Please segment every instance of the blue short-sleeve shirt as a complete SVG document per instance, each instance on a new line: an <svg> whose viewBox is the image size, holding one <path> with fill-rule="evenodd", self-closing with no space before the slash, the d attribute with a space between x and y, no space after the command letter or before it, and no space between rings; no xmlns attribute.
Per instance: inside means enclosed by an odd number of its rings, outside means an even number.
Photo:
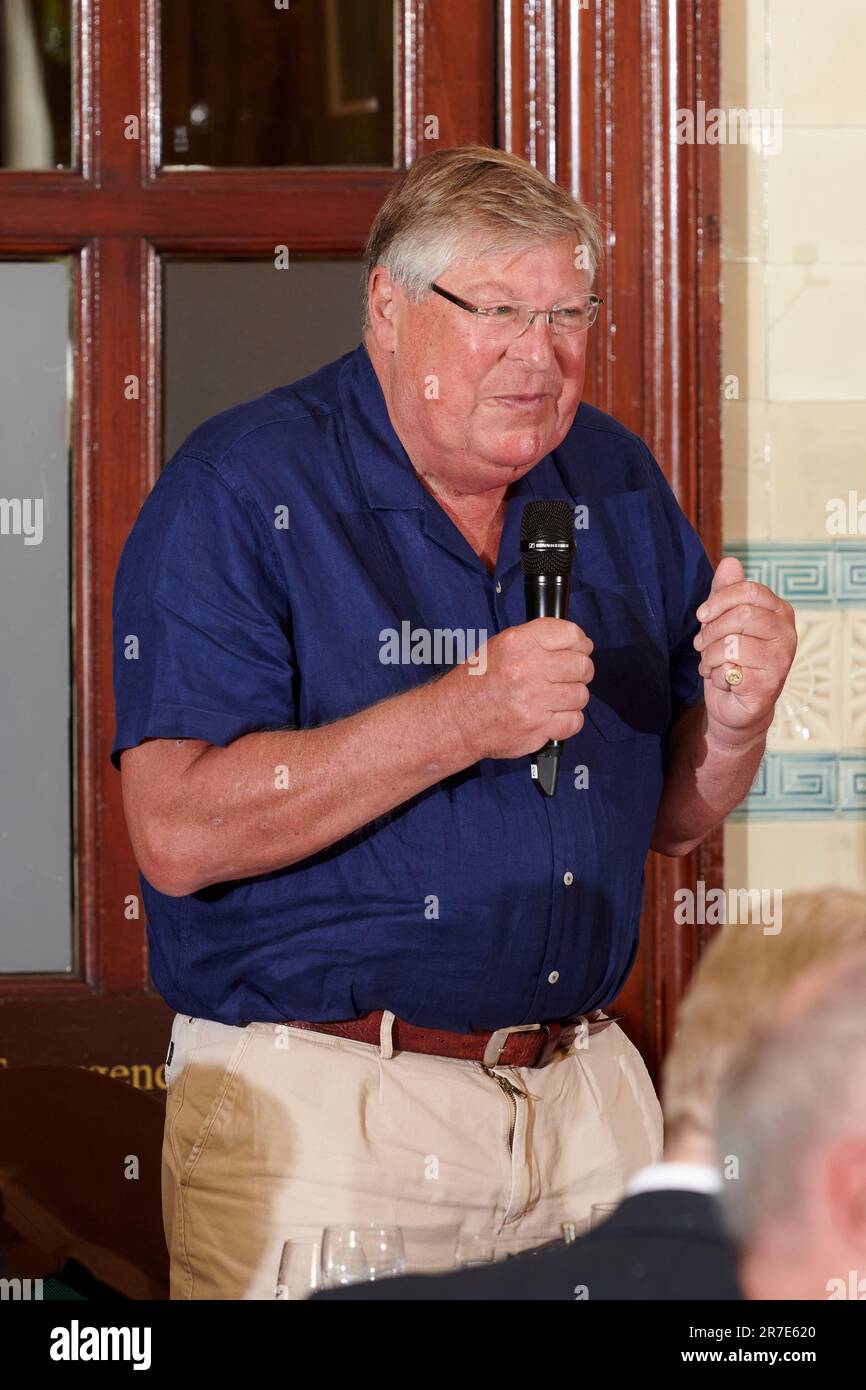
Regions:
<svg viewBox="0 0 866 1390"><path fill-rule="evenodd" d="M222 412L195 429L172 457L142 508L121 556L114 592L115 768L122 750L149 738L193 738L224 746L255 731L316 728L433 678L493 634L526 620L518 537L523 506L531 499L565 498L579 509L569 616L593 638L595 673L584 728L564 745L557 795L545 799L531 782L528 758L479 761L310 858L256 878L216 884L183 898L168 898L142 877L153 983L177 1012L226 1022L347 1019L380 1007L416 1024L466 1031L565 1017L609 1003L623 986L637 949L644 867L662 789L672 721L702 697L695 610L708 594L713 573L705 552L644 442L606 414L582 402L563 443L521 479L510 496L493 576L415 473L393 427L364 345L309 377Z"/></svg>

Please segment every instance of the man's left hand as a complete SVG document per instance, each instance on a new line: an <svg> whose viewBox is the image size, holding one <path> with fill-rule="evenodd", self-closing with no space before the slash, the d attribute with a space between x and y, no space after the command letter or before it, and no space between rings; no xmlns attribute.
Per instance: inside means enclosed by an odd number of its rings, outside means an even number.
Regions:
<svg viewBox="0 0 866 1390"><path fill-rule="evenodd" d="M775 706L793 661L798 642L793 607L761 583L746 580L740 560L726 556L716 570L708 598L696 612L702 626L693 643L701 655L699 671L704 678L704 692L709 734L716 733L726 742L748 742L767 730L772 722Z"/></svg>

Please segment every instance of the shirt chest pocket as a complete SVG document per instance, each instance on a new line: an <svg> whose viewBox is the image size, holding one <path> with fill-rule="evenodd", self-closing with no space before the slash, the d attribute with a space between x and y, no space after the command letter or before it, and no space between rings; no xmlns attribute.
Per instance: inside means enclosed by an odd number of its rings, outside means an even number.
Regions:
<svg viewBox="0 0 866 1390"><path fill-rule="evenodd" d="M605 588L577 588L570 593L568 615L592 639L595 674L590 686L590 699L586 712L589 720L605 740L613 742L648 735L664 735L670 721L671 702L667 651L660 638L659 625L646 588L641 585L619 585Z"/></svg>

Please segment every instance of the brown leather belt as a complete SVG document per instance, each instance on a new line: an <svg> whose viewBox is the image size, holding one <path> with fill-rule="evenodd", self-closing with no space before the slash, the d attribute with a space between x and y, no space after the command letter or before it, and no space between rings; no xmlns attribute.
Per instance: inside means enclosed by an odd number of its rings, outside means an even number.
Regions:
<svg viewBox="0 0 866 1390"><path fill-rule="evenodd" d="M391 1032L394 1051L406 1051L481 1062L484 1066L545 1067L558 1053L568 1049L582 1029L591 1034L601 1031L615 1021L615 1017L607 1016L600 1009L574 1019L508 1027L492 1031L461 1033L417 1026L394 1018ZM368 1013L353 1020L322 1023L286 1019L284 1026L333 1035L378 1046L380 1042L383 1010Z"/></svg>

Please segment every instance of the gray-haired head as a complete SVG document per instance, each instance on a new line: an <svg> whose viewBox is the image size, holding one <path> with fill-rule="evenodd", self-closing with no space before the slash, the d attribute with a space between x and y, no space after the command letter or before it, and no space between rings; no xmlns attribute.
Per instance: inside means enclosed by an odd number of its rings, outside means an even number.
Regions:
<svg viewBox="0 0 866 1390"><path fill-rule="evenodd" d="M419 300L457 257L481 260L495 254L524 251L534 244L573 238L576 268L585 270L588 288L596 276L602 257L602 238L596 213L518 156L478 144L433 151L410 168L385 200L375 220L367 243L362 275L363 325L368 326L368 284L373 267L382 265L409 298Z"/></svg>
<svg viewBox="0 0 866 1390"><path fill-rule="evenodd" d="M721 1197L726 1226L741 1248L772 1227L795 1243L805 1238L805 1175L815 1156L826 1147L856 1135L866 1141L866 953L860 947L816 968L788 992L776 1023L769 1023L723 1077L719 1089L717 1151L725 1177Z"/></svg>

